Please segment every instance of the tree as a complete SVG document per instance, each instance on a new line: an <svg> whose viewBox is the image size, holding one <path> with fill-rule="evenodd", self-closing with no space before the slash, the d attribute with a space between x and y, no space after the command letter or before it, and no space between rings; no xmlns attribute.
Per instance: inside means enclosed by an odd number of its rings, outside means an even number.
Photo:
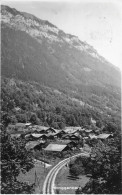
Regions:
<svg viewBox="0 0 122 195"><path fill-rule="evenodd" d="M27 122L27 117L26 113L24 114L17 114L16 117L18 122L25 123Z"/></svg>
<svg viewBox="0 0 122 195"><path fill-rule="evenodd" d="M55 109L56 113L59 114L61 113L61 108L57 106Z"/></svg>
<svg viewBox="0 0 122 195"><path fill-rule="evenodd" d="M7 127L10 122L11 122L11 118L9 114L8 113L4 113L3 111L1 118L1 121L4 126Z"/></svg>
<svg viewBox="0 0 122 195"><path fill-rule="evenodd" d="M113 194L120 194L122 193L121 188L121 148L120 149L121 145L120 138L119 136L113 139L109 139L108 142L104 143L102 142L98 142L94 148L93 148L91 157L86 165L83 163L84 167L85 166L87 173L91 173L92 177L90 180L82 190L81 193L89 193L100 194L104 193Z"/></svg>
<svg viewBox="0 0 122 195"><path fill-rule="evenodd" d="M32 154L25 149L25 142L22 138L16 139L17 138L12 139L9 134L7 134L5 129L2 130L1 142L2 140L1 151L1 163L2 161L1 168L1 192L5 194L7 193L11 194L12 193L23 193L25 189L26 194L27 193L31 191L33 186L30 186L24 183L19 183L21 182L17 181L17 177L21 171L22 172L25 173L31 169L34 165L33 161Z"/></svg>
<svg viewBox="0 0 122 195"><path fill-rule="evenodd" d="M70 169L69 170L71 175L77 176L81 174L81 173L84 174L84 168L82 162L82 158L81 157L77 157L75 161L72 163L70 163L69 167Z"/></svg>
<svg viewBox="0 0 122 195"><path fill-rule="evenodd" d="M30 121L31 123L36 125L39 124L40 120L39 119L35 113L33 113L30 118Z"/></svg>

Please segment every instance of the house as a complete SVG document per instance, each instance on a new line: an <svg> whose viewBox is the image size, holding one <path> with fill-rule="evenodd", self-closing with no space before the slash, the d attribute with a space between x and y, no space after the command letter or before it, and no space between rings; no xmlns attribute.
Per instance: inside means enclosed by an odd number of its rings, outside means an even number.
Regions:
<svg viewBox="0 0 122 195"><path fill-rule="evenodd" d="M32 133L28 133L30 134L25 135L26 140L35 141L40 139L44 140L48 139L46 138L48 137L42 134Z"/></svg>
<svg viewBox="0 0 122 195"><path fill-rule="evenodd" d="M67 145L65 144L50 144L43 150L51 152L60 152L65 151L69 149Z"/></svg>
<svg viewBox="0 0 122 195"><path fill-rule="evenodd" d="M102 130L99 128L98 128L94 130L94 132L97 136L98 135L102 133Z"/></svg>
<svg viewBox="0 0 122 195"><path fill-rule="evenodd" d="M38 125L38 129L42 130L46 130L50 127L42 126Z"/></svg>
<svg viewBox="0 0 122 195"><path fill-rule="evenodd" d="M78 132L76 131L81 129L81 127L74 127L70 126L72 127L65 127L64 131L69 134L72 133Z"/></svg>
<svg viewBox="0 0 122 195"><path fill-rule="evenodd" d="M32 138L31 133L29 133L25 135L25 139L27 140L31 140Z"/></svg>
<svg viewBox="0 0 122 195"><path fill-rule="evenodd" d="M26 123L17 123L15 124L15 128L17 131L21 131L25 129L26 128L26 124L25 126Z"/></svg>
<svg viewBox="0 0 122 195"><path fill-rule="evenodd" d="M50 140L54 140L55 138L55 133L49 133L51 134L47 134L47 139Z"/></svg>
<svg viewBox="0 0 122 195"><path fill-rule="evenodd" d="M92 130L85 130L85 133L88 134L92 132Z"/></svg>
<svg viewBox="0 0 122 195"><path fill-rule="evenodd" d="M37 129L38 132L42 134L47 134L46 130L50 128L48 127L42 126L38 126Z"/></svg>
<svg viewBox="0 0 122 195"><path fill-rule="evenodd" d="M103 133L105 134L100 134L96 137L99 139L106 139L114 136L112 135L114 134L107 134Z"/></svg>
<svg viewBox="0 0 122 195"><path fill-rule="evenodd" d="M46 132L49 133L56 133L56 129L55 129L51 127L47 129Z"/></svg>
<svg viewBox="0 0 122 195"><path fill-rule="evenodd" d="M10 134L11 138L20 138L22 134L16 133L12 133Z"/></svg>
<svg viewBox="0 0 122 195"><path fill-rule="evenodd" d="M89 138L92 139L97 139L97 136L94 134L89 134Z"/></svg>
<svg viewBox="0 0 122 195"><path fill-rule="evenodd" d="M64 134L62 137L62 139L68 139L69 140L70 139L70 135L68 134Z"/></svg>
<svg viewBox="0 0 122 195"><path fill-rule="evenodd" d="M48 135L42 134L41 139L43 140L47 140L48 139Z"/></svg>
<svg viewBox="0 0 122 195"><path fill-rule="evenodd" d="M43 134L47 134L46 130L41 130L37 129L36 132L37 133Z"/></svg>
<svg viewBox="0 0 122 195"><path fill-rule="evenodd" d="M59 130L55 135L55 137L60 138L62 138L62 136L68 134L63 130Z"/></svg>
<svg viewBox="0 0 122 195"><path fill-rule="evenodd" d="M30 124L32 123L26 122L28 123L25 123L26 128L32 125Z"/></svg>
<svg viewBox="0 0 122 195"><path fill-rule="evenodd" d="M78 131L71 133L77 136L80 136L82 134L80 130L76 130Z"/></svg>
<svg viewBox="0 0 122 195"><path fill-rule="evenodd" d="M25 123L17 123L14 125L12 124L8 125L7 130L8 133L16 133L17 132L21 134L25 132Z"/></svg>
<svg viewBox="0 0 122 195"><path fill-rule="evenodd" d="M33 138L38 139L41 137L42 137L43 134L31 133L33 134L31 134Z"/></svg>
<svg viewBox="0 0 122 195"><path fill-rule="evenodd" d="M69 140L59 140L53 143L54 144L58 144L63 145L61 144L66 145L71 149L77 146L77 143L73 141Z"/></svg>
<svg viewBox="0 0 122 195"><path fill-rule="evenodd" d="M42 149L43 146L45 142L31 141L27 143L26 144L25 148L28 150L34 150L38 149L38 150Z"/></svg>
<svg viewBox="0 0 122 195"><path fill-rule="evenodd" d="M71 135L70 136L70 140L79 141L80 138L79 135L73 135L75 134Z"/></svg>

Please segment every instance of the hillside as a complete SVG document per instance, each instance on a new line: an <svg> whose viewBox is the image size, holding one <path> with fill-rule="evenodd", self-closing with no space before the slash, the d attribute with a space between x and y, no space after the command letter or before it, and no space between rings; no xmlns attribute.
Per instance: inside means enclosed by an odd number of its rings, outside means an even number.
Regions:
<svg viewBox="0 0 122 195"><path fill-rule="evenodd" d="M66 126L84 126L91 125L91 118L95 119L99 128L107 124L111 123L113 129L120 130L121 123L120 100L115 97L113 93L109 94L111 98L109 103L106 102L106 98L101 104L100 99L97 105L95 101L89 99L89 103L86 103L78 99L78 95L74 95L71 91L64 92L57 90L53 88L47 87L36 82L24 82L20 80L4 78L2 78L2 91L1 96L2 102L1 101L2 110L2 119L3 121L7 120L9 123L24 122L29 121L35 124L39 124L48 126L48 125L52 126L56 128L63 128ZM86 99L90 98L86 93ZM110 108L112 105L112 109Z"/></svg>
<svg viewBox="0 0 122 195"><path fill-rule="evenodd" d="M21 12L7 6L1 6L1 43L2 47L1 52L1 71L3 79L3 83L2 87L4 111L8 111L6 109L5 96L8 103L8 99L15 102L13 108L18 106L22 109L21 113L26 113L26 111L37 112L33 108L32 104L36 104L41 101L39 108L45 110L46 113L51 112L51 116L56 108L55 103L61 109L66 106L66 112L63 117L64 123L67 125L81 125L85 119L81 122L80 121L83 116L78 116L75 122L69 122L66 116L66 113L75 113L74 116L82 110L87 113L92 113L90 116L95 114L95 116L103 114L104 118L118 115L120 120L121 88L120 86L121 82L121 76L119 71L116 67L100 56L94 48L85 42L83 42L77 37L73 35L67 34L49 22L40 19L30 14ZM15 101L15 93L12 88L13 87L6 88L6 83L11 83L11 78L16 83L22 82L23 84L14 89L16 92L21 94L24 102L28 101L28 107L25 103L25 108L17 99L18 95ZM35 91L31 91L30 82L32 86L36 84L39 85L39 91L36 89L38 95L43 86L44 89L44 94L40 93L39 97L33 97L33 93L37 93ZM28 95L24 91L26 84L29 88ZM45 98L47 99L46 103L42 106L44 99ZM4 76L8 78L6 82ZM40 118L43 123L45 121ZM88 115L88 120L91 118ZM21 92L17 92L18 89ZM49 107L47 110L47 104Z"/></svg>
<svg viewBox="0 0 122 195"><path fill-rule="evenodd" d="M13 77L25 80L33 80L42 83L46 85L55 86L59 88L64 87L71 87L75 89L83 84L87 85L97 85L101 87L106 87L107 85L120 86L120 73L117 69L98 54L96 50L85 42L80 41L78 37L72 35L66 34L55 26L50 23L46 21L41 20L29 14L17 11L6 6L2 6L2 30L1 28L2 34L2 75Z"/></svg>

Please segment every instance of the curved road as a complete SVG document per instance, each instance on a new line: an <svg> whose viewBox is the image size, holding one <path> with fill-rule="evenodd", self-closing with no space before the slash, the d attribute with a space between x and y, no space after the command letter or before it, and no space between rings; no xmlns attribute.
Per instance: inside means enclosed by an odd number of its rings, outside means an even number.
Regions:
<svg viewBox="0 0 122 195"><path fill-rule="evenodd" d="M76 155L75 155L69 158L65 159L60 162L54 167L51 169L46 178L43 185L43 194L55 194L54 192L55 182L56 176L60 169L70 161L70 159L72 159L78 156L89 156L89 153L81 153Z"/></svg>

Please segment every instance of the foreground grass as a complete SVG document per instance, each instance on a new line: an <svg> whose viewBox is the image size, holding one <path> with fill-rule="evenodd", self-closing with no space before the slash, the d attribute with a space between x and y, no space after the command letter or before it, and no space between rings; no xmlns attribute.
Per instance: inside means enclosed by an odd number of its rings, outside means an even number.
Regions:
<svg viewBox="0 0 122 195"><path fill-rule="evenodd" d="M35 163L34 169L33 167L29 172L25 173L27 174L20 173L17 179L19 180L17 181L21 181L29 183L27 184L33 184L34 182L35 186L35 192L33 193L40 193L37 191L40 191L41 193L42 189L43 181L47 174L50 168L50 167L46 169L44 169L44 166L40 163Z"/></svg>
<svg viewBox="0 0 122 195"><path fill-rule="evenodd" d="M84 187L85 185L89 180L89 178L88 177L84 175L80 175L78 180L77 178L76 180L69 177L69 168L65 166L59 171L59 173L57 175L55 184L56 190L55 188L55 193L60 194L75 194L76 189L80 186L80 187Z"/></svg>
<svg viewBox="0 0 122 195"><path fill-rule="evenodd" d="M35 189L34 194L42 194L43 184L46 177L48 173L60 160L61 159L56 159L55 161L51 161L51 166L46 168L44 168L44 165L40 162L36 162L34 168L33 168L28 172L26 174L20 173L17 179L17 180L22 182L26 182L31 185L31 184L35 184Z"/></svg>

